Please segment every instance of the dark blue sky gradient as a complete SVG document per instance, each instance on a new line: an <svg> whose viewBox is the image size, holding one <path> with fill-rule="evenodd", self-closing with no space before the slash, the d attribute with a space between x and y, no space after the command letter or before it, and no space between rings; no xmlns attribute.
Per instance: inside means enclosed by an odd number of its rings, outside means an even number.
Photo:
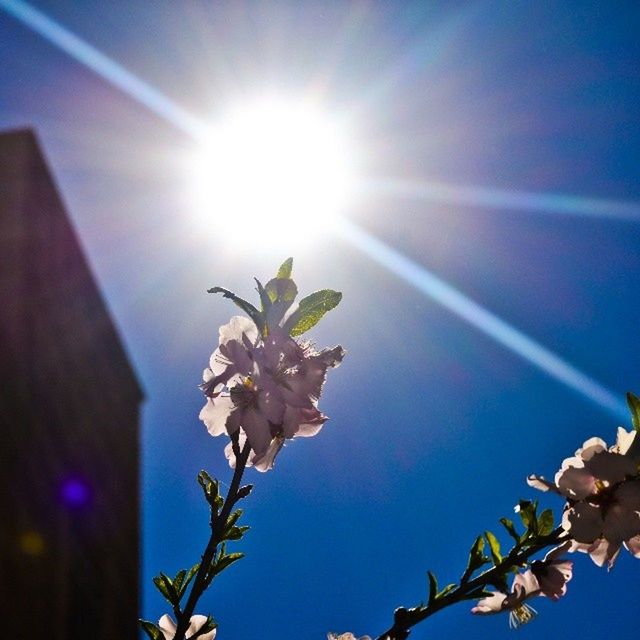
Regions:
<svg viewBox="0 0 640 640"><path fill-rule="evenodd" d="M223 439L211 439L197 419L202 400L197 385L221 326L236 310L226 301L205 294L215 283L252 297L252 275L266 280L283 258L295 256L294 274L302 293L329 286L344 292L343 304L311 332L319 346L343 343L349 356L330 376L320 407L332 418L317 438L294 442L282 452L272 473L247 472L256 489L244 508L252 529L241 546L248 557L223 575L199 607L219 619L219 639L312 640L331 630L377 635L389 625L394 606L410 606L427 597L426 569L434 570L444 585L460 576L472 538L511 512L519 497L537 497L523 481L530 472L549 474L590 435L614 439L617 420L455 317L343 242L325 239L305 248L287 245L231 250L229 236L261 232L212 213L209 234L193 223L181 161L193 141L0 10L0 127L35 126L90 260L148 396L143 421L143 617L156 620L167 608L149 585L157 571L173 572L198 560L207 532L207 512L194 476L203 467L228 482ZM204 120L229 99L266 87L321 95L328 108L352 113L372 184L400 179L640 202L639 160L640 136L640 9L635 2L321 3L287 2L38 2L34 5ZM640 220L441 204L379 192L360 198L349 217L622 396L629 389L640 392L639 318ZM538 619L518 632L518 638L637 639L640 562L623 553L610 575L580 555L566 599L558 603L537 599ZM411 638L500 638L509 636L506 616L475 619L463 603L416 627Z"/></svg>

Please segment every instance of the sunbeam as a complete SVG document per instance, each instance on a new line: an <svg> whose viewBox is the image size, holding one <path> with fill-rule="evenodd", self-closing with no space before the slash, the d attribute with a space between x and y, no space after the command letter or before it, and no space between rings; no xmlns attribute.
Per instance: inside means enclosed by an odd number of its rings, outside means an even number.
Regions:
<svg viewBox="0 0 640 640"><path fill-rule="evenodd" d="M426 269L353 223L342 217L337 228L340 236L371 259L383 266L453 313L548 374L619 418L628 419L628 410L625 403L619 400L619 394L614 393L522 332L512 326Z"/></svg>
<svg viewBox="0 0 640 640"><path fill-rule="evenodd" d="M20 0L0 0L0 7L15 18L79 62L95 72L114 86L135 99L150 110L191 136L199 136L202 132L202 125L200 121L153 87L142 80L55 21L27 3Z"/></svg>
<svg viewBox="0 0 640 640"><path fill-rule="evenodd" d="M364 254L413 286L432 299L555 379L619 418L627 419L627 408L614 393L569 363L463 294L424 268L346 219L339 219L336 228L340 236ZM170 123L197 140L206 128L205 123L186 111L154 88L30 5L20 0L0 0L0 7L82 64L96 72L104 79ZM541 194L496 191L491 189L423 184L409 187L409 183L396 182L383 185L396 195L409 195L468 205L485 205L541 211L560 211L585 215L596 215L637 218L639 205L575 197Z"/></svg>
<svg viewBox="0 0 640 640"><path fill-rule="evenodd" d="M367 185L367 190L373 193L408 198L425 200L431 202L479 207L484 207L544 213L560 213L578 216L610 218L636 221L640 220L640 202L630 202L610 199L594 198L568 194L529 192L504 190L485 187L457 185L428 181L410 181L398 179L385 179Z"/></svg>

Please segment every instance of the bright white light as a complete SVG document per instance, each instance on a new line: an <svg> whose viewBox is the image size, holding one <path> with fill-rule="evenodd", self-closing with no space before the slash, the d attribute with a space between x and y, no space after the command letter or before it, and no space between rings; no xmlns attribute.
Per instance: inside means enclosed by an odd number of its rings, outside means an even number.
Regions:
<svg viewBox="0 0 640 640"><path fill-rule="evenodd" d="M195 206L203 223L225 233L227 238L234 234L245 244L251 235L261 242L279 238L288 240L312 237L329 226L334 218L343 213L353 192L354 172L351 151L341 128L308 103L293 103L270 99L231 110L208 134L195 159L193 169Z"/></svg>

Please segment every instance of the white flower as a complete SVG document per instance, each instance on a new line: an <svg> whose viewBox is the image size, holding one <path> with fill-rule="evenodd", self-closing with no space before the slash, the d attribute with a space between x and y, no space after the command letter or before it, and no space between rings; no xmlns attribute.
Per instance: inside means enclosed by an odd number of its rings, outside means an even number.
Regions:
<svg viewBox="0 0 640 640"><path fill-rule="evenodd" d="M371 640L370 636L366 635L359 638L356 638L352 632L346 632L338 635L338 634L331 632L327 633L327 640Z"/></svg>
<svg viewBox="0 0 640 640"><path fill-rule="evenodd" d="M494 592L490 595L478 601L471 611L473 614L486 615L509 611L509 627L516 628L531 621L537 613L533 608L526 604L525 600L540 594L540 585L530 569L522 573L518 573L513 581L510 593Z"/></svg>
<svg viewBox="0 0 640 640"><path fill-rule="evenodd" d="M589 553L594 562L600 566L606 563L611 568L623 543L635 557L640 557L640 480L638 476L638 447L636 433L619 428L616 444L608 449L605 442L599 438L592 438L586 441L574 456L565 460L552 483L541 477L531 475L528 479L529 485L544 491L554 491L567 499L562 524L575 541L572 549Z"/></svg>
<svg viewBox="0 0 640 640"><path fill-rule="evenodd" d="M572 574L573 562L559 558L562 554L569 550L572 546L570 542L566 542L561 545L553 549L545 555L543 560L534 560L531 566L531 570L538 582L540 588L541 594L555 601L566 594L567 584L572 578Z"/></svg>
<svg viewBox="0 0 640 640"><path fill-rule="evenodd" d="M158 625L166 640L173 640L174 637L177 630L177 626L170 616L165 614L160 619ZM202 615L195 615L190 618L190 623L185 636L187 640L199 631L206 622L208 618ZM198 640L213 640L216 635L216 629L214 629L202 635L198 636Z"/></svg>
<svg viewBox="0 0 640 640"><path fill-rule="evenodd" d="M267 336L261 336L252 320L236 316L220 329L220 342L210 359L210 367L204 371L202 388L208 400L199 415L211 435L216 436L226 433L239 439L243 443L248 440L252 450L248 463L262 472L272 468L275 457L287 438L314 436L327 419L316 407L326 376L327 369L338 365L345 354L341 346L317 352L308 344L300 344L278 327L269 330ZM234 449L231 443L224 450L231 466L236 466Z"/></svg>

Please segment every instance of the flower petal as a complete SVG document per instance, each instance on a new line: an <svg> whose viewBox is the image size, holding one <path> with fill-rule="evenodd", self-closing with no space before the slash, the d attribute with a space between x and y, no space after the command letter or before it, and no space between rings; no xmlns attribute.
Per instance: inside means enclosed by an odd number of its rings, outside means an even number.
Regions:
<svg viewBox="0 0 640 640"><path fill-rule="evenodd" d="M483 598L477 602L476 606L471 609L472 614L486 615L498 613L502 611L502 606L507 596L503 593L499 592L495 592L491 595Z"/></svg>
<svg viewBox="0 0 640 640"><path fill-rule="evenodd" d="M579 502L572 507L566 510L563 515L563 526L577 542L587 543L591 543L601 535L603 523L601 510L597 507L585 502Z"/></svg>

